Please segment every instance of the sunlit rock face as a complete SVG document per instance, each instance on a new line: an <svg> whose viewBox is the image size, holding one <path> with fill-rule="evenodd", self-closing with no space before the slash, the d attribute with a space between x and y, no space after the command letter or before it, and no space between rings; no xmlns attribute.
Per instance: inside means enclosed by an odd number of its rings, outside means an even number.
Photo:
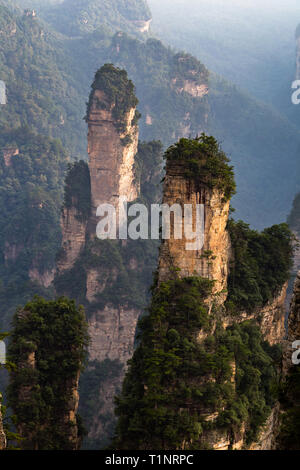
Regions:
<svg viewBox="0 0 300 470"><path fill-rule="evenodd" d="M200 204L204 205L204 214L203 227L197 228L204 231L204 244L200 249L188 249L191 242L185 235L184 230L182 239L175 239L173 231L170 239L162 241L159 264L159 281L170 279L173 269L179 269L179 276L186 277L195 275L216 281L212 293L226 292L230 253L230 241L226 226L229 214L229 201L224 202L222 193L215 189L211 189L203 184L198 184L193 180L188 180L184 174L184 167L176 162L167 164L167 170L164 184L163 203L168 205L179 204L184 214L184 205L192 205L194 224L196 219L196 206ZM195 224L190 231L196 231ZM221 297L225 300L226 294ZM185 218L184 223L188 223Z"/></svg>
<svg viewBox="0 0 300 470"><path fill-rule="evenodd" d="M138 126L133 122L136 110L136 108L132 108L128 110L124 119L124 128L121 132L116 126L115 118L113 116L113 109L116 103L109 103L103 91L96 89L93 95L89 114L87 119L88 125L88 143L89 165L91 180L92 208L93 214L100 204L107 203L118 206L120 196L126 197L128 201L134 200L137 196L137 190L134 180L133 166L138 144ZM106 109L100 108L99 102L107 103Z"/></svg>

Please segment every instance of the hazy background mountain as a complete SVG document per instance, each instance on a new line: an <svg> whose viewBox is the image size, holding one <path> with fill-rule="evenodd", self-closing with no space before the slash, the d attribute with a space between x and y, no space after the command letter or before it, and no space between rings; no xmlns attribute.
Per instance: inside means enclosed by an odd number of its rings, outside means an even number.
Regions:
<svg viewBox="0 0 300 470"><path fill-rule="evenodd" d="M136 13L136 19L148 18L147 7L144 2L118 0L113 2L89 0L65 0L65 2L48 10L37 9L38 18L32 21L31 29L43 28L41 42L37 36L30 47L36 62L34 80L39 77L39 84L34 83L34 94L43 89L55 105L54 124L47 119L47 124L53 137L61 137L68 150L74 155L86 158L86 135L83 120L85 104L94 73L106 61L127 69L130 77L135 82L140 103L139 108L143 115L140 126L142 139L161 139L166 147L182 135L196 134L204 130L216 136L232 159L237 175L238 193L233 202L237 210L236 216L245 219L258 228L285 220L291 206L294 195L299 189L298 177L299 171L300 135L297 128L291 123L270 104L266 105L253 99L245 83L246 93L235 87L249 73L248 81L259 75L252 62L262 74L264 59L269 53L266 41L246 34L241 26L236 26L236 30L227 27L226 15L235 10L230 2L228 8L215 3L214 15L221 20L223 27L210 23L208 2L204 2L203 18L200 10L194 6L203 2L188 2L185 17L176 2L168 11L169 1L157 3L154 18L154 29L160 20L159 35L166 36L170 29L168 25L178 24L178 36L183 38L174 45L190 50L197 45L202 47L197 55L202 63L218 64L220 56L227 54L217 70L229 75L228 69L235 79L234 84L212 74L210 80L210 93L206 101L195 98L187 93L179 93L170 86L173 75L175 53L157 40L149 39L148 33L139 36L139 40L123 36L119 38L113 34L123 28L126 19L126 28L130 28L134 36L137 32L132 13ZM227 50L206 52L213 30L218 39L217 44L228 44ZM289 59L286 59L292 72L294 65L294 26L291 22ZM290 81L284 64L280 65L281 83L285 83L290 109ZM260 15L255 11L254 17L248 16L248 30L255 31L256 17ZM67 37L50 29L46 23L41 22L40 14L44 22L50 20L51 27L72 35ZM91 32L81 22L78 26L77 20L86 14ZM194 28L189 24L192 16L199 11L199 17ZM14 55L31 57L19 46ZM256 44L260 44L262 58L257 59ZM238 13L232 14L232 24L239 23ZM268 22L267 32L260 34L270 37L271 18ZM276 43L280 44L280 37L285 35L278 29ZM238 64L245 64L239 80ZM23 87L30 87L27 71ZM47 75L50 67L53 72L53 82ZM28 70L32 70L32 64L23 64ZM16 79L22 74L20 64ZM8 57L3 48L3 58L7 61ZM27 118L26 123L32 124L32 119ZM25 21L27 29L30 23L29 19ZM60 77L64 77L64 83L59 83ZM13 87L13 81L9 81L9 88ZM14 36L8 39L14 43ZM6 109L10 110L11 100ZM204 33L199 39L199 31ZM254 88L259 89L259 81ZM260 20L261 31L264 27ZM124 9L125 2L129 9ZM274 64L271 57L269 63Z"/></svg>
<svg viewBox="0 0 300 470"><path fill-rule="evenodd" d="M295 0L234 0L148 0L153 16L152 29L164 40L170 44L187 50L201 59L209 69L222 75L242 88L247 90L261 100L271 103L276 107L281 104L283 89L288 89L295 72L295 32L300 16L300 3Z"/></svg>

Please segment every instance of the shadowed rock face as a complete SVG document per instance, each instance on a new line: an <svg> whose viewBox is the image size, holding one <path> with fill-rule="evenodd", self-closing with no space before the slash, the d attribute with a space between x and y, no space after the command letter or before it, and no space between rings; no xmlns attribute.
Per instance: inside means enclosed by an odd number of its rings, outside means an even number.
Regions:
<svg viewBox="0 0 300 470"><path fill-rule="evenodd" d="M73 208L64 208L62 212L61 220L62 236L62 247L64 254L57 261L57 270L59 274L63 272L71 269L76 261L81 251L84 246L86 238L87 221L82 221L77 218L77 213L76 208L72 207Z"/></svg>
<svg viewBox="0 0 300 470"><path fill-rule="evenodd" d="M2 418L1 409L1 403L0 405L0 450L1 450L5 449L6 445L6 437L3 428ZM0 393L0 397L1 399L1 395Z"/></svg>
<svg viewBox="0 0 300 470"><path fill-rule="evenodd" d="M292 355L295 350L291 347L294 341L300 340L300 271L299 271L296 278L294 285L293 293L291 302L288 320L288 328L287 337L284 343L284 349L283 372L286 376L295 366L292 362Z"/></svg>
<svg viewBox="0 0 300 470"><path fill-rule="evenodd" d="M299 371L300 365L296 363L299 358L299 349L298 342L300 339L300 270L295 280L288 320L288 328L286 340L283 343L283 357L282 370L283 374L282 381L282 389L284 392L281 397L280 408L280 420L278 428L277 437L276 449L281 450L299 450L300 443L299 436L300 400L300 378Z"/></svg>

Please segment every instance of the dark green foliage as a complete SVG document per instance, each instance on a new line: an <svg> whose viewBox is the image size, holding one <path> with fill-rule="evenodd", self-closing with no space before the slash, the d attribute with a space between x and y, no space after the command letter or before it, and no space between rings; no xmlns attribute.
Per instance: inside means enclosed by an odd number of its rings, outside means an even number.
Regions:
<svg viewBox="0 0 300 470"><path fill-rule="evenodd" d="M79 412L87 429L91 429L95 413L95 410L103 409L105 412L105 403L103 400L103 391L107 382L118 379L123 371L123 367L119 360L112 361L106 358L103 362L94 361L90 362L88 366L81 376L79 389L80 397L80 403ZM86 449L98 449L109 444L110 439L113 438L115 417L108 413L101 415L101 420L102 426L105 426L105 433L107 437L106 441L102 439L98 442L90 439L82 445Z"/></svg>
<svg viewBox="0 0 300 470"><path fill-rule="evenodd" d="M193 179L200 184L205 184L212 188L217 187L224 195L224 200L227 201L235 194L236 184L235 186L233 167L228 165L229 160L221 149L215 138L211 136L206 136L204 133L199 137L192 139L181 138L179 142L171 146L166 152L164 157L168 163L176 162L184 164L185 173L185 177L189 179Z"/></svg>
<svg viewBox="0 0 300 470"><path fill-rule="evenodd" d="M0 5L0 28L1 32L0 53L0 79L6 83L7 93L7 105L1 106L0 121L0 126L17 127L27 125L39 133L55 138L60 138L64 144L73 155L85 155L84 126L82 119L84 113L84 98L82 94L82 85L77 82L79 73L75 69L66 46L60 37L48 29L46 24L41 24L39 20L25 17L22 9L19 13L12 13L5 7ZM88 93L86 87L84 94Z"/></svg>
<svg viewBox="0 0 300 470"><path fill-rule="evenodd" d="M259 431L265 423L278 396L278 390L279 378L278 371L281 365L281 350L279 346L270 346L263 338L259 326L253 321L247 321L241 324L237 324L220 333L215 334L214 336L207 339L210 348L214 340L233 353L236 368L235 379L236 392L233 400L228 400L225 410L220 413L216 423L217 427L230 426L232 432L238 431L243 422L246 426L245 444L248 445L256 441L259 435Z"/></svg>
<svg viewBox="0 0 300 470"><path fill-rule="evenodd" d="M106 64L96 72L95 79L92 85L92 89L89 100L87 111L87 120L89 116L91 104L94 99L94 94L95 90L100 90L104 92L105 96L103 101L97 101L97 107L104 109L110 109L113 104L112 114L116 122L117 128L121 131L125 131L126 127L126 123L125 118L129 111L137 106L138 100L135 95L135 88L132 81L128 79L127 72L116 67L112 64Z"/></svg>
<svg viewBox="0 0 300 470"><path fill-rule="evenodd" d="M0 263L0 273L2 284L0 288L1 318L4 328L8 326L8 315L12 314L18 304L26 302L35 293L46 294L41 289L30 282L28 273L31 268L42 274L53 269L61 237L59 221L60 213L63 197L63 183L66 165L66 153L59 141L50 139L32 132L26 127L14 130L0 129L0 248L1 252ZM10 165L6 166L2 152L11 147L18 150L19 154L11 157Z"/></svg>
<svg viewBox="0 0 300 470"><path fill-rule="evenodd" d="M163 173L163 156L162 152L163 146L160 141L153 141L149 142L139 142L138 148L138 152L135 158L135 164L134 168L136 181L139 183L140 187L141 197L146 204L148 206L153 203L159 202L161 198L161 180Z"/></svg>
<svg viewBox="0 0 300 470"><path fill-rule="evenodd" d="M285 282L289 279L292 266L293 246L293 241L294 237L286 224L275 225L262 231L261 233L250 229L248 225L241 221L237 222L230 220L228 225L233 251L233 256L228 285L228 294L227 306L228 310L232 312L243 310L251 311L254 308L261 307L267 302L271 300L279 293Z"/></svg>
<svg viewBox="0 0 300 470"><path fill-rule="evenodd" d="M186 411L185 400L192 397L193 391L188 385L186 379L191 373L196 374L197 368L202 368L203 361L198 362L202 353L196 345L196 333L203 326L208 326L207 308L203 305L203 299L209 294L212 282L206 279L188 278L181 281L170 281L162 284L154 293L149 315L145 316L139 323L140 335L140 343L130 363L123 387L122 395L117 399L116 413L119 418L115 446L119 449L177 449L183 440L188 441L193 438L198 438L201 432L201 425ZM179 408L184 410L179 413Z"/></svg>
<svg viewBox="0 0 300 470"><path fill-rule="evenodd" d="M85 298L86 294L86 271L82 265L81 260L77 260L74 266L69 270L65 271L54 279L54 284L55 292L61 295L65 295L75 300L79 303L84 303ZM61 250L57 256L64 256L63 250Z"/></svg>
<svg viewBox="0 0 300 470"><path fill-rule="evenodd" d="M192 81L193 84L197 85L206 84L209 78L209 73L205 66L194 57L190 54L181 52L174 55L173 62L174 60L173 71L174 76L176 79L176 84L179 88L184 85L184 81L187 80Z"/></svg>
<svg viewBox="0 0 300 470"><path fill-rule="evenodd" d="M239 430L242 423L246 425L247 443L252 442L257 436L258 431L270 412L276 396L276 369L272 356L276 357L276 349L264 343L259 328L253 323L249 322L231 327L226 330L218 326L213 336L209 336L210 323L205 300L211 291L212 282L207 279L193 277L162 283L154 292L149 314L140 320L140 343L129 365L122 392L116 401L116 413L119 418L114 448L121 449L179 449L185 441L185 448L202 449L209 445L202 436L203 430L223 429L231 434ZM219 412L215 422L205 422L205 414ZM203 342L199 342L198 336L200 331L207 337ZM234 364L236 368L236 375L232 381Z"/></svg>
<svg viewBox="0 0 300 470"><path fill-rule="evenodd" d="M91 210L91 189L89 169L87 163L82 160L68 165L68 172L65 181L64 206L69 209L73 207L75 208L77 213L76 216L79 220L84 221L88 220Z"/></svg>
<svg viewBox="0 0 300 470"><path fill-rule="evenodd" d="M278 440L278 447L282 450L299 450L300 444L300 367L295 364L286 379L286 381L283 385L281 392L281 403L283 411L281 418L281 425Z"/></svg>
<svg viewBox="0 0 300 470"><path fill-rule="evenodd" d="M21 426L24 442L21 447L29 449L51 450L68 449L70 445L67 434L71 429L73 423L64 423L64 417L69 409L72 390L76 385L76 381L85 359L88 340L87 327L82 308L77 308L74 301L63 298L53 301L47 301L36 296L31 302L18 309L13 320L11 337L8 352L9 359L18 366L12 374L8 392L9 404L15 413L17 426ZM35 364L33 368L28 362L30 353L34 353Z"/></svg>

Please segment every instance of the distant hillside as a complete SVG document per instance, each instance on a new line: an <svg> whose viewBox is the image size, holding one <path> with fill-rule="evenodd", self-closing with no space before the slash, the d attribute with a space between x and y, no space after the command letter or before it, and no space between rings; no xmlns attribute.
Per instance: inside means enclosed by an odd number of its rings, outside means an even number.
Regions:
<svg viewBox="0 0 300 470"><path fill-rule="evenodd" d="M151 13L145 0L63 0L65 1L52 8L42 7L40 11L44 19L51 24L58 31L70 36L77 36L81 34L90 33L103 26L112 31L120 30L134 33L148 31Z"/></svg>
<svg viewBox="0 0 300 470"><path fill-rule="evenodd" d="M8 9L0 4L0 79L5 82L7 90L7 105L1 107L0 126L11 127L17 127L21 125L28 125L40 133L61 139L73 155L81 156L85 154L85 147L82 140L85 127L82 119L84 115L84 102L80 90L80 84L73 65L61 40L36 18L28 17L22 13L14 14Z"/></svg>
<svg viewBox="0 0 300 470"><path fill-rule="evenodd" d="M0 173L1 177L0 194L0 330L8 328L11 316L17 305L26 302L35 292L45 295L50 284L56 255L59 248L61 235L59 221L60 213L63 197L63 184L66 167L67 156L59 141L34 134L27 127L0 132Z"/></svg>

